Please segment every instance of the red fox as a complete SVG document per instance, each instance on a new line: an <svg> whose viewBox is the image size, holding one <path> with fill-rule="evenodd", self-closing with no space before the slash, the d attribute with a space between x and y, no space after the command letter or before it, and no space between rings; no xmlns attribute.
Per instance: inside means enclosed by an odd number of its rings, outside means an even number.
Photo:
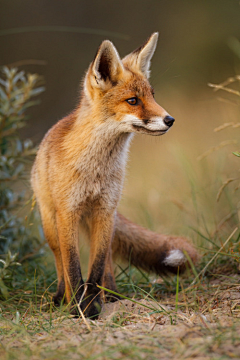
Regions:
<svg viewBox="0 0 240 360"><path fill-rule="evenodd" d="M112 258L118 256L145 270L159 274L184 270L188 261L183 252L186 252L194 263L198 255L193 245L185 238L160 235L134 224L118 213L117 208L121 194L128 151L133 132L157 136L165 134L174 123L174 119L154 100L154 91L148 80L150 73L150 62L157 44L158 33L153 33L143 45L122 59L113 44L107 40L102 42L93 61L90 65L83 82L80 103L76 110L53 126L48 132L40 145L32 171L31 181L41 215L45 236L55 257L58 280L58 286L54 301L57 305L65 296L67 302L73 305L76 316L82 311L86 317L97 318L101 308L102 296L97 284L117 292L114 276ZM82 277L79 256L79 234L86 233L90 241L89 275L85 285Z"/></svg>

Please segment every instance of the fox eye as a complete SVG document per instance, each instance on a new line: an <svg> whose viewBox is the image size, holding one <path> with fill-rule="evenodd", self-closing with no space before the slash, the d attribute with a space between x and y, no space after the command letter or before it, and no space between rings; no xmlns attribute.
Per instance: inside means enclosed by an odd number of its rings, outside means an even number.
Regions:
<svg viewBox="0 0 240 360"><path fill-rule="evenodd" d="M125 100L129 103L127 104L133 105L137 105L138 101L138 98L136 97L132 97L132 98Z"/></svg>

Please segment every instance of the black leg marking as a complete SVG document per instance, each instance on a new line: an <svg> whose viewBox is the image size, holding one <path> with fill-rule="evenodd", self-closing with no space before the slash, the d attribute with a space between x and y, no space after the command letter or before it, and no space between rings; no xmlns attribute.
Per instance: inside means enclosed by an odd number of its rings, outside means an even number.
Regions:
<svg viewBox="0 0 240 360"><path fill-rule="evenodd" d="M68 279L70 283L72 295L72 304L73 306L71 312L74 315L78 316L80 315L77 308L76 304L78 304L82 296L84 289L84 281L83 281L81 272L80 263L79 257L74 248L70 249L70 260L69 269L68 273L69 279Z"/></svg>
<svg viewBox="0 0 240 360"><path fill-rule="evenodd" d="M59 284L58 283L58 288L56 293L53 297L53 299L55 306L59 306L61 303L64 297L65 291L65 285L64 280L61 280Z"/></svg>
<svg viewBox="0 0 240 360"><path fill-rule="evenodd" d="M81 303L81 308L85 316L90 318L93 319L97 319L101 311L102 304L101 295L100 297L101 290L97 286L93 284L87 283L87 290Z"/></svg>
<svg viewBox="0 0 240 360"><path fill-rule="evenodd" d="M81 304L81 308L83 311L85 316L89 317L92 319L97 319L99 314L101 310L101 295L100 297L101 290L96 285L102 285L103 275L104 274L106 254L103 253L98 255L93 264L89 278L87 282L87 290L84 296L84 298Z"/></svg>

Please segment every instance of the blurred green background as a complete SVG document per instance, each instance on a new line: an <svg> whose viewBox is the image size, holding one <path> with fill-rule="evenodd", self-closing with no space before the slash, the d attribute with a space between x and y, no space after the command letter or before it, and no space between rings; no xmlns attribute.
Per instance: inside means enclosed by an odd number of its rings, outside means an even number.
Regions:
<svg viewBox="0 0 240 360"><path fill-rule="evenodd" d="M101 41L107 38L113 41L121 56L125 56L144 42L152 32L158 31L160 35L157 49L152 62L151 82L155 89L157 102L176 118L176 122L170 132L162 138L136 135L131 148L123 199L120 205L121 209L127 216L144 225L158 231L186 234L195 237L192 227L212 234L220 229L221 221L230 213L230 221L237 222L237 213L238 193L230 185L218 204L216 199L220 186L229 177L238 178L239 160L231 152L239 150L238 129L229 128L221 132L214 133L214 128L226 122L237 122L239 118L239 99L221 92L214 92L207 83L220 83L229 77L240 73L240 59L232 49L232 44L240 38L240 3L236 0L191 1L187 0L129 0L113 1L109 0L67 1L58 0L45 1L16 0L6 1L0 0L0 65L14 65L32 73L37 72L45 78L46 91L41 96L41 104L29 110L30 122L22 135L33 139L38 144L45 132L57 121L73 110L78 101L80 82ZM216 146L226 140L235 140L235 144L229 145L211 154L205 159L198 161L197 157L212 147ZM233 225L228 222L224 222L226 230ZM231 191L233 196L229 197L227 191ZM232 208L236 212L231 216Z"/></svg>

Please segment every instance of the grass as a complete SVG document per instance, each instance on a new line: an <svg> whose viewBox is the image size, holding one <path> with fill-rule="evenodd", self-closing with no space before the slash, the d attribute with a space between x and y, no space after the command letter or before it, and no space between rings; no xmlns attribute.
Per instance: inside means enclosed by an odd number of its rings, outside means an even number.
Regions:
<svg viewBox="0 0 240 360"><path fill-rule="evenodd" d="M119 268L117 277L118 287L123 297L121 301L105 304L99 320L93 321L73 318L64 307L55 308L51 301L52 294L56 285L53 267L44 267L44 257L35 263L36 270L29 268L29 262L24 263L10 298L1 302L0 325L0 359L69 359L138 359L219 359L240 358L240 300L239 285L240 275L236 268L237 264L234 257L229 258L229 248L224 247L218 255L207 252L206 256L194 271L199 275L204 264L209 264L206 272L193 283L194 275L190 268L183 277L178 275L168 278L157 279L134 268ZM234 240L230 238L226 246L231 246L233 257L240 244L239 235L235 234L234 243L229 243ZM25 272L26 277L25 282L21 280Z"/></svg>

